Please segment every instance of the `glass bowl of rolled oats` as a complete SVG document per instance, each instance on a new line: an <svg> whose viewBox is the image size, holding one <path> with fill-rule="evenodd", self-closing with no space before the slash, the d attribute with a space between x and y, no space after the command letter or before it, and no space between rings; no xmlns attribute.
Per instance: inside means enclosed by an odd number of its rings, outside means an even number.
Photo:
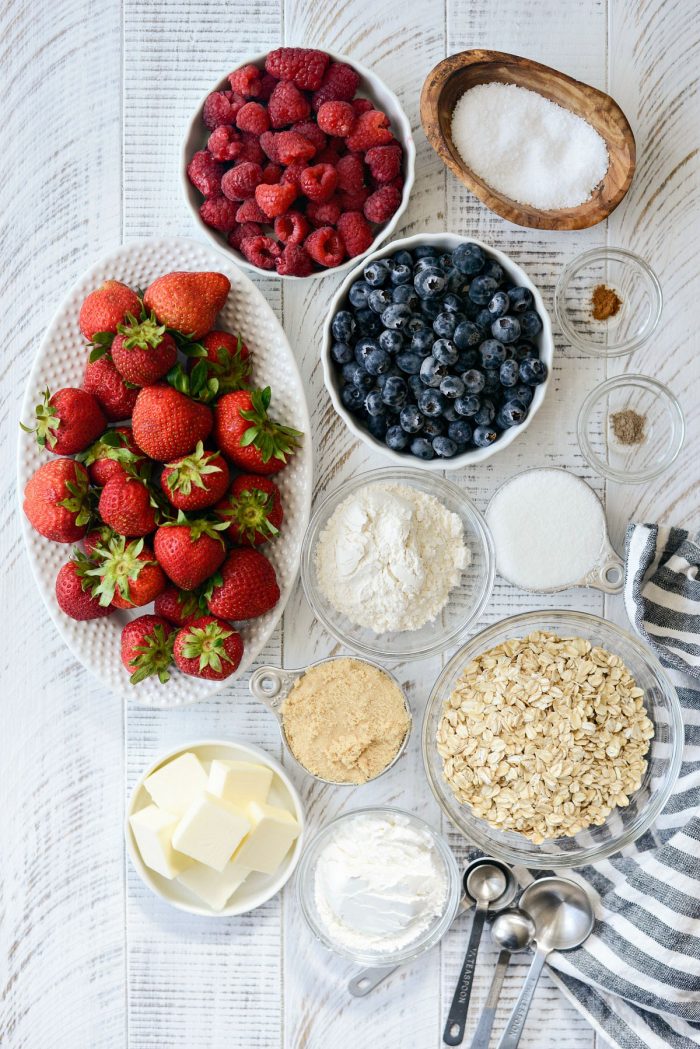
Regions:
<svg viewBox="0 0 700 1049"><path fill-rule="evenodd" d="M614 624L591 614L568 611L538 611L510 617L480 632L456 653L436 680L423 722L423 757L429 783L444 812L466 838L488 853L508 862L554 869L582 866L617 853L648 830L668 800L680 768L684 726L675 690L654 654L637 639Z"/></svg>

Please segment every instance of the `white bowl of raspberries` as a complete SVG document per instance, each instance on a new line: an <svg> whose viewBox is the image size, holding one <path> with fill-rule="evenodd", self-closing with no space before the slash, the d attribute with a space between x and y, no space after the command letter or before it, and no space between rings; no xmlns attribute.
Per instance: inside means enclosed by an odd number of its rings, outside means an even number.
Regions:
<svg viewBox="0 0 700 1049"><path fill-rule="evenodd" d="M410 125L394 93L370 70L333 53L305 48L284 47L249 58L205 95L190 123L184 141L181 175L188 204L201 231L219 249L227 250L238 263L257 272L288 278L316 277L350 268L391 234L407 204L414 178L415 148Z"/></svg>

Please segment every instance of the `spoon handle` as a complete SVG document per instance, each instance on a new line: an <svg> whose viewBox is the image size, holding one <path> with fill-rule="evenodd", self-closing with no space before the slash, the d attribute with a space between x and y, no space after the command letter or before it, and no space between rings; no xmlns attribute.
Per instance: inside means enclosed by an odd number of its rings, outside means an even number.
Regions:
<svg viewBox="0 0 700 1049"><path fill-rule="evenodd" d="M506 972L510 959L511 953L506 950L501 950L498 956L496 966L485 1004L471 1043L471 1049L489 1049L489 1045L497 1007Z"/></svg>
<svg viewBox="0 0 700 1049"><path fill-rule="evenodd" d="M498 1045L498 1049L517 1049L536 987L544 965L548 952L538 947L517 1001L514 1007L505 1030Z"/></svg>
<svg viewBox="0 0 700 1049"><path fill-rule="evenodd" d="M443 1033L443 1042L450 1046L458 1046L463 1041L476 961L481 937L489 904L480 902L476 906L467 949Z"/></svg>

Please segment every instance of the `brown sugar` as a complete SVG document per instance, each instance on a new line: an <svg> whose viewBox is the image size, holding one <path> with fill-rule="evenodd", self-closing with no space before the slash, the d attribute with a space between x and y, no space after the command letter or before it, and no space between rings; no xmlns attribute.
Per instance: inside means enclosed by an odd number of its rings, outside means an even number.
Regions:
<svg viewBox="0 0 700 1049"><path fill-rule="evenodd" d="M645 427L646 417L639 414L632 409L625 409L614 413L610 416L610 420L615 438L623 445L634 445L643 442L645 437Z"/></svg>
<svg viewBox="0 0 700 1049"><path fill-rule="evenodd" d="M619 311L622 305L622 301L615 291L605 285L601 284L596 286L592 294L592 314L594 319L600 321L606 320L616 315Z"/></svg>

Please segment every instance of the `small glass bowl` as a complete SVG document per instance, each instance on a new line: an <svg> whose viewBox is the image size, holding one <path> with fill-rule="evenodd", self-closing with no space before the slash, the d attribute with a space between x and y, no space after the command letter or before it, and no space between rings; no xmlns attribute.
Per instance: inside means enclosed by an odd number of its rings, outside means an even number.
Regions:
<svg viewBox="0 0 700 1049"><path fill-rule="evenodd" d="M556 286L554 296L554 311L563 334L574 347L590 355L602 357L615 357L629 354L647 342L656 329L662 312L663 298L660 284L653 270L642 258L622 248L599 247L583 252L564 268ZM605 320L594 320L592 312L592 293L598 285L607 286L616 292L622 303L617 313Z"/></svg>
<svg viewBox="0 0 700 1049"><path fill-rule="evenodd" d="M623 374L609 379L593 390L581 406L577 424L578 441L584 458L601 475L621 483L639 483L646 482L660 475L675 461L683 446L685 435L685 422L680 404L670 390L656 380L643 375ZM610 416L629 408L645 418L643 439L637 444L623 444L615 437Z"/></svg>
<svg viewBox="0 0 700 1049"><path fill-rule="evenodd" d="M412 960L437 944L450 927L456 916L462 894L462 877L456 861L447 844L428 823L412 814L394 807L366 807L347 812L328 823L306 847L298 869L296 881L297 896L301 911L313 935L325 948L362 966L395 966ZM391 953L368 950L350 949L332 939L319 913L315 898L315 884L316 866L325 845L340 825L365 816L387 817L392 815L406 818L414 828L430 835L443 862L448 886L443 910L420 936L404 947Z"/></svg>
<svg viewBox="0 0 700 1049"><path fill-rule="evenodd" d="M433 688L424 716L422 736L423 761L429 784L444 813L464 836L484 852L510 864L521 864L527 867L557 869L574 868L602 860L630 845L649 829L667 802L680 770L684 738L683 720L676 692L654 654L636 638L611 622L588 613L543 610L510 617L480 632L458 651L441 672ZM444 705L467 664L481 653L511 638L526 636L535 631L547 631L562 636L581 637L618 655L643 691L646 711L656 730L647 755L647 767L641 787L631 796L627 808L614 808L603 825L590 827L571 837L561 837L538 845L516 832L498 830L473 814L469 806L459 802L443 776L443 761L437 750L436 736Z"/></svg>
<svg viewBox="0 0 700 1049"><path fill-rule="evenodd" d="M435 475L409 468L385 468L364 473L343 484L320 502L313 513L302 544L301 579L306 597L316 617L335 638L352 651L370 658L403 660L425 658L441 652L462 641L472 623L479 618L491 595L495 573L495 558L492 538L484 518L463 491L455 485ZM436 619L413 631L394 631L378 634L367 628L354 624L328 601L318 585L315 557L319 536L337 507L348 497L371 484L406 484L436 498L445 506L460 517L464 531L464 541L471 554L470 564L463 571L460 583L453 589L444 608Z"/></svg>

